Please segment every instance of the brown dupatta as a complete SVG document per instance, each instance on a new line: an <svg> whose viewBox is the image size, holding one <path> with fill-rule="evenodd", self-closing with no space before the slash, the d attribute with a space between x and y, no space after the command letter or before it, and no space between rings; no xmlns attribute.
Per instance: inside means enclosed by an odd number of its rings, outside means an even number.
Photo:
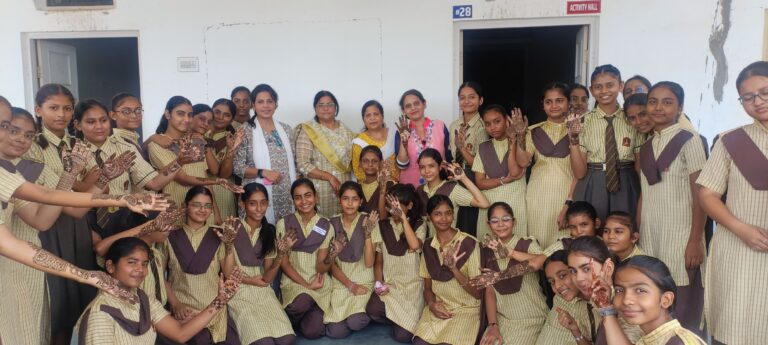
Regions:
<svg viewBox="0 0 768 345"><path fill-rule="evenodd" d="M260 236L257 240L256 243L252 245L247 231L243 227L238 232L234 241L234 246L241 264L244 266L253 267L259 266L263 263L263 259L259 255L262 251L263 246ZM262 225L261 231L264 231L264 225Z"/></svg>
<svg viewBox="0 0 768 345"><path fill-rule="evenodd" d="M386 249L389 254L395 256L403 256L408 252L409 248L405 235L401 234L400 238L396 240L396 234L389 220L379 221L379 231ZM415 229L422 225L422 221L418 220L413 228Z"/></svg>
<svg viewBox="0 0 768 345"><path fill-rule="evenodd" d="M443 195L449 197L452 192L458 183L451 181L446 181L435 191L434 195ZM424 191L425 185L420 185L417 190L417 194L421 201L424 208L427 205L429 198L428 194Z"/></svg>
<svg viewBox="0 0 768 345"><path fill-rule="evenodd" d="M137 288L137 292L139 299L139 321L134 321L126 318L120 309L110 306L102 304L100 307L100 311L110 315L121 328L128 333L134 336L140 336L146 333L151 328L151 322L150 318L151 314L150 306L148 297L143 290ZM84 312L78 332L78 344L85 344L87 337L87 331L91 308Z"/></svg>
<svg viewBox="0 0 768 345"><path fill-rule="evenodd" d="M652 139L648 140L642 145L639 153L641 170L646 177L649 185L653 185L661 181L661 172L667 169L677 157L680 153L685 143L693 137L692 133L683 130L676 134L670 141L662 151L657 160L652 145Z"/></svg>
<svg viewBox="0 0 768 345"><path fill-rule="evenodd" d="M196 252L195 251L185 230L174 231L170 232L168 239L179 263L183 271L188 274L198 275L207 272L211 262L215 256L220 244L220 239L215 235L213 231L209 228L203 238Z"/></svg>
<svg viewBox="0 0 768 345"><path fill-rule="evenodd" d="M545 131L540 127L535 127L531 132L531 138L534 145L540 154L547 157L560 158L565 158L570 154L569 143L567 135L560 139L557 144L553 143Z"/></svg>
<svg viewBox="0 0 768 345"><path fill-rule="evenodd" d="M453 274L447 266L441 264L440 261L439 254L435 248L431 246L432 239L430 236L424 243L422 249L427 269L431 278L438 281L447 282L454 278ZM476 244L476 240L468 236L461 240L459 252L463 252L467 254L456 262L456 267L461 269L474 251Z"/></svg>
<svg viewBox="0 0 768 345"><path fill-rule="evenodd" d="M498 282L493 285L496 291L504 295L516 293L519 291L522 285L523 275L509 279L505 279ZM481 259L483 264L483 268L487 268L499 272L500 268L494 253L490 248L481 248ZM532 242L531 240L519 239L514 249L515 251L527 253L529 247ZM507 267L509 267L521 263L515 259L509 258Z"/></svg>
<svg viewBox="0 0 768 345"><path fill-rule="evenodd" d="M759 148L742 127L738 129L726 134L722 137L722 141L731 158L738 169L744 177L754 189L764 191L768 190L768 158L763 154Z"/></svg>
<svg viewBox="0 0 768 345"><path fill-rule="evenodd" d="M293 245L292 249L296 251L300 251L308 253L312 253L316 251L323 242L330 229L330 223L326 218L322 218L317 222L315 226L325 231L325 234L321 234L313 229L308 236L304 236L303 228L300 223L295 214L290 214L284 217L284 222L286 230L291 228L296 229L297 235L297 242Z"/></svg>
<svg viewBox="0 0 768 345"><path fill-rule="evenodd" d="M499 162L492 140L490 140L480 144L478 148L478 154L482 160L483 165L487 178L494 179L502 178L509 175L508 160L508 154L505 154L503 160Z"/></svg>
<svg viewBox="0 0 768 345"><path fill-rule="evenodd" d="M44 164L39 162L34 161L25 159L21 159L18 164L14 165L11 161L0 159L0 166L6 170L10 173L14 173L18 172L25 180L31 183L36 183L44 168ZM7 202L2 202L2 207L4 210L8 206Z"/></svg>
<svg viewBox="0 0 768 345"><path fill-rule="evenodd" d="M363 226L364 216L361 214L353 231L352 236L348 238L349 242L337 256L341 261L348 262L355 262L359 261L363 254L365 242L365 236ZM344 229L341 215L330 219L331 224L335 230L335 236L342 236L347 237L347 233Z"/></svg>

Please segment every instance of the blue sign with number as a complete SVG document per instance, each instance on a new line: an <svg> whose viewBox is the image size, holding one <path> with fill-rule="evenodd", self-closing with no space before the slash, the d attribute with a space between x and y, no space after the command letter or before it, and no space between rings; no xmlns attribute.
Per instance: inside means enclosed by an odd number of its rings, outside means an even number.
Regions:
<svg viewBox="0 0 768 345"><path fill-rule="evenodd" d="M472 5L462 5L458 6L453 6L453 19L463 19L472 18Z"/></svg>

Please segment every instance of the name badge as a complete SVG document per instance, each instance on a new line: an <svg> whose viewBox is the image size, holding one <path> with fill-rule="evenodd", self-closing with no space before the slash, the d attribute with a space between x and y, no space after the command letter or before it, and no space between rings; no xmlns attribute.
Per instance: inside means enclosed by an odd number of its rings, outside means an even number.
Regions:
<svg viewBox="0 0 768 345"><path fill-rule="evenodd" d="M317 233L321 235L321 236L325 236L327 232L327 230L323 229L317 225L313 227L312 231Z"/></svg>

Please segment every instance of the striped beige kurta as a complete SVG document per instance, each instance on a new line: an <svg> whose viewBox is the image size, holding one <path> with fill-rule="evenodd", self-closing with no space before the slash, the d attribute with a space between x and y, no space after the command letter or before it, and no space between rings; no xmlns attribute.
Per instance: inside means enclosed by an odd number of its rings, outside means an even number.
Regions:
<svg viewBox="0 0 768 345"><path fill-rule="evenodd" d="M672 344L695 345L706 345L707 343L696 335L696 334L685 328L675 319L673 319L665 323L654 330L650 333L644 336L637 341L634 345L663 345Z"/></svg>
<svg viewBox="0 0 768 345"><path fill-rule="evenodd" d="M692 223L692 208L693 202L689 176L701 170L707 160L700 137L695 133L684 145L679 154L667 169L660 172L662 180L653 185L649 185L645 174L641 173L642 200L640 233L644 249L647 254L660 259L669 267L673 278L678 286L689 286L689 279L685 263L685 251L691 231ZM679 124L675 124L655 134L651 139L654 154L657 159L675 135L682 131ZM703 246L704 235L701 240Z"/></svg>
<svg viewBox="0 0 768 345"><path fill-rule="evenodd" d="M588 163L605 163L605 133L607 125L606 117L610 117L601 108L596 107L584 116L584 123L582 131L580 134L580 148L582 152L586 153ZM643 136L630 125L621 107L619 107L617 111L610 115L615 117L613 124L617 147L618 155L619 162L631 162L635 161L635 148L644 142Z"/></svg>
<svg viewBox="0 0 768 345"><path fill-rule="evenodd" d="M315 290L311 290L304 287L295 282L285 274L282 275L280 287L282 294L282 305L283 309L293 302L295 298L302 294L308 294L322 310L326 313L330 312L331 280L327 273L325 277L322 288ZM310 253L292 250L288 256L288 260L291 265L302 278L307 282L311 282L315 275L317 274L316 267L318 251L322 249L327 249L333 237L332 230L328 230L326 234L323 242L314 252ZM303 224L301 216L298 212L293 213L297 218L302 229L296 229L302 231L306 239L313 230L318 222L322 217L317 213L307 224ZM283 235L286 232L284 219L280 219L276 226L278 237Z"/></svg>
<svg viewBox="0 0 768 345"><path fill-rule="evenodd" d="M732 232L721 224L718 224L713 238L707 263L709 272L705 277L705 316L709 331L717 341L729 344L745 344L768 343L768 314L764 308L768 303L768 297L763 288L768 280L768 253L760 252L751 249ZM727 193L726 204L729 211L740 221L756 227L764 231L768 230L768 191L755 190L740 172L722 143L722 138L716 143L711 156L702 170L696 183L717 193ZM768 129L757 121L742 127L764 155L768 157Z"/></svg>
<svg viewBox="0 0 768 345"><path fill-rule="evenodd" d="M332 309L324 315L324 323L334 323L343 321L353 314L366 313L366 306L371 296L370 293L363 295L355 295L344 285L338 279L332 279L332 288L330 305ZM363 286L369 289L369 292L373 292L374 278L373 267L365 267L364 253L357 262L345 262L336 257L335 262L348 279L357 285ZM363 221L365 215L359 212L349 228L344 228L347 238L351 238L354 230L359 222Z"/></svg>
<svg viewBox="0 0 768 345"><path fill-rule="evenodd" d="M372 233L372 240L376 247L376 251L383 256L383 265L382 270L384 281L389 287L389 292L380 298L385 305L386 317L394 323L410 332L414 332L424 306L423 293L423 279L419 274L419 268L421 256L420 248L415 251L408 250L403 256L391 255L387 250L380 233L378 229ZM389 221L392 226L395 235L395 239L399 241L403 235L404 229L400 223L395 223L390 217ZM425 240L427 230L426 226L421 226L415 230L415 234L421 241Z"/></svg>
<svg viewBox="0 0 768 345"><path fill-rule="evenodd" d="M548 257L552 255L555 252L559 250L564 250L565 248L563 241L563 239L570 239L569 235L556 240L555 242L548 246L544 249L542 254L543 254Z"/></svg>
<svg viewBox="0 0 768 345"><path fill-rule="evenodd" d="M100 310L102 305L119 309L125 318L135 322L139 322L139 303L131 304L108 294L104 291L100 291L95 299L91 302L87 308L88 314L84 313L79 320L75 328L75 334L79 334L81 322L88 317L85 344L78 345L103 345L107 344L118 345L154 345L157 337L157 334L154 326L150 327L148 331L139 336L130 333L123 329L115 320L112 316ZM149 297L150 319L151 324L155 325L170 314L157 300Z"/></svg>
<svg viewBox="0 0 768 345"><path fill-rule="evenodd" d="M140 136L138 132L134 131L117 128L112 128L112 136L121 140L135 147L139 151L141 151L141 145L139 141Z"/></svg>
<svg viewBox="0 0 768 345"><path fill-rule="evenodd" d="M477 150L480 144L490 139L486 131L482 118L479 113L479 112L474 114L471 120L467 123L468 127L467 131L466 144L471 144L471 152L475 157L477 154ZM462 158L459 162L460 152L456 145L456 134L464 122L464 118L462 114L460 117L452 122L449 127L449 133L450 137L449 142L449 148L455 160L463 166L466 164L466 160Z"/></svg>
<svg viewBox="0 0 768 345"><path fill-rule="evenodd" d="M526 203L528 231L528 236L533 236L545 248L561 237L569 235L568 229L560 229L557 223L558 217L568 198L570 186L574 178L570 163L570 155L562 158L543 156L532 141L531 130L541 128L547 135L552 142L556 144L567 135L567 126L563 123L556 123L548 120L530 127L526 135L526 151L533 157L534 163L531 169L531 173L526 192Z"/></svg>
<svg viewBox="0 0 768 345"><path fill-rule="evenodd" d="M325 171L333 175L342 183L351 179L351 143L356 134L350 130L342 123L338 121L338 128L330 129L312 120L296 127L297 134L296 141L296 169L306 177L314 169ZM341 213L339 199L328 181L311 178L316 190L316 197L318 212L325 217L331 217ZM318 136L322 136L343 165L347 167L345 171L341 171L333 164L317 149L303 129L303 125L309 125Z"/></svg>
<svg viewBox="0 0 768 345"><path fill-rule="evenodd" d="M269 337L276 338L294 334L291 324L271 286L262 287L246 284L241 284L240 290L228 304L229 311L237 329L240 340L243 344L250 344L260 339ZM245 266L240 260L239 255L235 255L236 262L248 277L254 277L263 275L264 271L263 265L257 266ZM243 227L239 231L247 231L252 246L256 244L262 229L252 229L245 221L241 221ZM275 259L277 253L273 251L263 258L267 259Z"/></svg>
<svg viewBox="0 0 768 345"><path fill-rule="evenodd" d="M154 259L149 264L155 266L159 275L159 281L154 276L151 268L148 268L148 274L140 287L149 297L156 299L164 306L167 302L167 292L165 286L165 280L164 275L166 264L166 258L161 249L162 243L156 243L149 245ZM159 293L159 299L158 296L158 291Z"/></svg>
<svg viewBox="0 0 768 345"><path fill-rule="evenodd" d="M571 332L560 324L558 320L559 315L555 308L559 308L569 313L575 321L582 336L587 340L593 342L597 328L600 325L601 319L598 309L594 308L591 310L594 322L594 330L589 317L590 308L588 302L577 297L568 302L559 295L555 295L553 301L553 307L549 312L545 323L536 342L537 345L573 345L577 344Z"/></svg>
<svg viewBox="0 0 768 345"><path fill-rule="evenodd" d="M236 216L236 206L235 197L232 192L220 185L216 184L211 186L211 188L215 197L217 206L223 220L230 216ZM214 141L225 140L231 133L227 131L222 131L206 137ZM213 150L216 158L220 165L223 161L218 158L223 158L227 150L225 146L218 151L214 146ZM215 180L218 176L209 173L207 176ZM234 179L231 175L227 180L234 183Z"/></svg>
<svg viewBox="0 0 768 345"><path fill-rule="evenodd" d="M505 345L534 345L546 320L548 311L544 294L539 284L539 275L536 271L524 274L521 289L515 293L501 294L494 289L496 299L497 321ZM532 240L526 253L533 254L541 254L542 250L534 238L529 236L528 240ZM522 238L515 234L505 245L511 252ZM506 270L508 263L508 259L496 260L500 270Z"/></svg>
<svg viewBox="0 0 768 345"><path fill-rule="evenodd" d="M168 274L167 278L172 290L179 302L193 309L196 313L205 309L218 296L219 273L222 272L221 262L225 257L224 245L220 245L206 272L198 275L190 274L183 271L180 263L168 239L161 245L161 250L167 261ZM227 309L223 309L211 321L207 326L215 343L225 341L227 328ZM198 229L194 229L184 223L183 230L176 231L185 231L194 250L197 251L206 233L211 230L206 224Z"/></svg>
<svg viewBox="0 0 768 345"><path fill-rule="evenodd" d="M109 182L109 193L114 194L128 194L135 190L143 190L147 183L154 179L158 174L153 166L143 159L140 152L133 146L115 136L111 136L99 147L86 141L93 155L86 166L86 171L96 166L102 166L99 162L104 163L113 155L117 156L125 152L136 152L136 158L130 169Z"/></svg>
<svg viewBox="0 0 768 345"><path fill-rule="evenodd" d="M177 155L172 151L163 147L156 143L152 142L148 144L148 153L151 164L158 170L163 168L177 158ZM163 188L163 192L169 195L169 199L179 205L183 205L186 194L191 187L183 185L174 180L169 183ZM202 178L206 178L208 167L204 159L200 161L183 165L182 171L191 177Z"/></svg>
<svg viewBox="0 0 768 345"><path fill-rule="evenodd" d="M469 345L474 344L480 327L480 311L481 301L472 296L462 288L455 278L445 282L432 279L432 291L435 295L436 301L443 302L445 307L454 317L447 319L441 319L435 316L425 304L415 331L414 335L431 344L446 343L454 345ZM474 250L460 270L467 277L474 277L480 274L480 249L476 244ZM420 263L420 277L427 279L431 277L427 269L425 260L422 256ZM458 231L449 243L455 242L459 243L471 235ZM440 253L441 248L436 235L429 244ZM438 256L442 266L442 257Z"/></svg>
<svg viewBox="0 0 768 345"><path fill-rule="evenodd" d="M0 333L5 344L47 344L50 340L51 327L50 312L50 303L45 273L2 256L0 260L0 289L4 295L0 302ZM12 197L6 211L10 215L6 220L12 234L19 239L41 247L39 231L26 223L17 215L17 211L34 203ZM28 181L42 185L58 184L59 177L49 169L44 168L36 181ZM10 161L16 166L22 159L18 158ZM6 180L4 175L2 179L4 185ZM22 176L18 172L15 176Z"/></svg>
<svg viewBox="0 0 768 345"><path fill-rule="evenodd" d="M14 192L22 185L27 182L21 175L8 172L4 169L0 169L0 180L4 181L0 185L0 201L6 202L10 201L12 197ZM10 222L10 218L5 218L5 211L9 209L7 204L0 214L0 221L3 221L3 223Z"/></svg>
<svg viewBox="0 0 768 345"><path fill-rule="evenodd" d="M521 236L528 236L528 232L526 204L526 187L525 177L512 182L490 189L482 191L490 203L499 202L506 202L513 210L516 220L516 224L513 230L514 234ZM477 234L478 238L482 238L486 234L490 234L491 231L488 225L487 209L480 209L477 222ZM503 161L504 156L508 153L509 144L507 139L501 140L491 139L499 161ZM480 155L476 155L472 170L476 173L480 173L485 174L485 164Z"/></svg>

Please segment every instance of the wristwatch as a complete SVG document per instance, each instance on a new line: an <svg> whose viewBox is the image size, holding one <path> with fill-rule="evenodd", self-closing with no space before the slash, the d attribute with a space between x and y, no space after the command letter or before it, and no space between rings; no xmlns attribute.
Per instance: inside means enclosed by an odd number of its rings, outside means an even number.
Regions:
<svg viewBox="0 0 768 345"><path fill-rule="evenodd" d="M602 317L612 316L616 316L617 315L617 311L616 310L613 306L608 306L610 307L599 308L599 312Z"/></svg>
<svg viewBox="0 0 768 345"><path fill-rule="evenodd" d="M257 172L257 176L258 178L262 178L263 180L264 176L263 173L263 169L258 169Z"/></svg>

